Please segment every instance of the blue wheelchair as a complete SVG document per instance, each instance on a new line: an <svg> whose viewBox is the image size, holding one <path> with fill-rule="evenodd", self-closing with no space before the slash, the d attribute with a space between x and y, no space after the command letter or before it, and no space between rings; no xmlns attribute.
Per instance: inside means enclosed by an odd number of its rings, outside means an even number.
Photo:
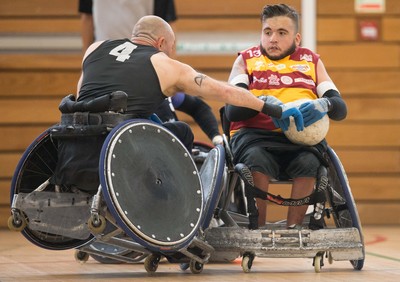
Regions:
<svg viewBox="0 0 400 282"><path fill-rule="evenodd" d="M285 199L272 195L258 195L246 175L246 167L235 164L226 138L223 146L210 147L197 142L190 153L177 138L159 123L130 116L123 113L126 103L126 94L117 92L89 104L80 104L71 97L65 98L59 107L62 113L61 123L46 130L28 147L18 164L11 183L11 215L7 223L11 230L21 231L25 238L39 247L51 250L76 249L75 258L84 263L90 256L102 263L132 263L143 262L147 273L154 273L157 269L160 259L164 257L171 263L180 263L182 270L189 268L192 273L200 273L209 261L231 261L241 256L243 272L249 272L255 257L312 257L315 271L320 272L325 255L331 263L335 260L349 260L355 269L362 270L365 254L361 225L345 172L335 153L330 147L322 157L326 160L315 190L324 197L310 197L315 209L306 219L302 230L286 230L281 222L267 224L265 228L254 230L248 229L254 209L254 197L261 197L281 205L294 204L293 199ZM73 147L78 148L72 156L69 150Z"/></svg>

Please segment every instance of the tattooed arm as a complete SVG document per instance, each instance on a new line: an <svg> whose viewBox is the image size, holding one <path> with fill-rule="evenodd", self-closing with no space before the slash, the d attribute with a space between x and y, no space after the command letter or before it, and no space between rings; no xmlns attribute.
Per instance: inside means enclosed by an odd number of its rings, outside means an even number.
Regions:
<svg viewBox="0 0 400 282"><path fill-rule="evenodd" d="M224 103L251 108L258 111L262 110L264 103L262 100L258 99L245 89L230 85L226 82L219 81L200 73L196 72L193 68L188 65L172 59L162 53L158 53L152 56L151 60L158 76L160 82L160 86L164 94L168 96L172 96L177 92L183 92L193 96L200 96L207 99L216 100Z"/></svg>

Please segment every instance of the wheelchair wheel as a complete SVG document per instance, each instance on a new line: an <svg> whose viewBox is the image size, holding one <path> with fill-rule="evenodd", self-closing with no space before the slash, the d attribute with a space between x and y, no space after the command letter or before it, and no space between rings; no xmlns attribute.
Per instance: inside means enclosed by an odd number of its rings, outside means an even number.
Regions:
<svg viewBox="0 0 400 282"><path fill-rule="evenodd" d="M192 259L189 264L189 267L191 271L191 273L196 274L198 274L202 272L204 265Z"/></svg>
<svg viewBox="0 0 400 282"><path fill-rule="evenodd" d="M163 253L174 252L188 245L197 233L203 211L203 190L198 171L196 166L188 151L176 137L162 126L147 120L130 120L116 126L107 137L102 149L100 157L100 180L104 197L110 211L117 223L132 239L155 253Z"/></svg>
<svg viewBox="0 0 400 282"><path fill-rule="evenodd" d="M224 149L220 144L208 152L207 158L205 159L200 171L200 176L203 188L204 202L204 207L205 212L202 221L202 229L204 230L209 227L210 222L215 212L215 209L219 203L220 199L226 176L224 168L225 168L225 153Z"/></svg>
<svg viewBox="0 0 400 282"><path fill-rule="evenodd" d="M83 264L87 262L89 258L89 254L85 252L78 250L76 250L74 254L75 259L76 261L81 263Z"/></svg>
<svg viewBox="0 0 400 282"><path fill-rule="evenodd" d="M192 154L191 154L194 161L196 165L198 170L200 171L203 164L210 150L214 147L210 145L202 142L196 141L193 142Z"/></svg>
<svg viewBox="0 0 400 282"><path fill-rule="evenodd" d="M11 182L11 189L10 194L12 203L15 194L22 193L29 193L34 191L39 185L43 183L53 175L57 160L57 142L49 137L49 129L37 137L31 145L25 151L17 166ZM24 237L34 244L45 249L58 250L64 250L74 248L82 245L93 239L90 236L87 240L75 239L49 233L29 229L29 218L28 220L28 225L21 231Z"/></svg>
<svg viewBox="0 0 400 282"><path fill-rule="evenodd" d="M315 272L318 273L320 272L322 267L324 266L323 259L323 253L318 253L313 259L313 264Z"/></svg>
<svg viewBox="0 0 400 282"><path fill-rule="evenodd" d="M363 236L361 224L354 200L351 191L347 177L342 164L333 149L328 148L329 161L328 176L329 180L328 193L328 200L336 227L340 228L353 227L357 228L359 230L361 241L363 245L363 258L359 260L352 260L350 261L354 269L361 270L364 264L365 252Z"/></svg>
<svg viewBox="0 0 400 282"><path fill-rule="evenodd" d="M248 273L252 270L251 269L255 256L254 254L245 252L243 255L241 264L243 272Z"/></svg>

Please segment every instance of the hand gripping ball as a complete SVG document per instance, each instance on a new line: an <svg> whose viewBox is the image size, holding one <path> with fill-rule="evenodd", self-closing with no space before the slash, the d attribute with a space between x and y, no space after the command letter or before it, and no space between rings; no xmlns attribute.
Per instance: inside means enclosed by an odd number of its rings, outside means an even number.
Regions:
<svg viewBox="0 0 400 282"><path fill-rule="evenodd" d="M328 132L329 128L329 118L327 114L323 118L307 127L305 127L303 131L297 131L294 121L293 117L290 117L290 124L288 130L284 132L287 138L292 142L297 144L306 145L310 146L315 145L322 141L326 136ZM289 107L295 107L299 108L301 104L310 100L308 99L301 99L296 101L295 101L284 104Z"/></svg>

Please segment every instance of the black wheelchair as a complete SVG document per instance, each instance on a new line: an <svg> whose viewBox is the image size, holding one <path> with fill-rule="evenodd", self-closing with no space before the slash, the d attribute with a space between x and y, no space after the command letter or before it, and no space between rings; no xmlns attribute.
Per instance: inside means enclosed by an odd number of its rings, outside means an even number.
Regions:
<svg viewBox="0 0 400 282"><path fill-rule="evenodd" d="M18 164L11 185L11 215L7 223L11 230L20 231L32 243L42 248L53 250L76 249L75 258L84 263L90 256L102 263L126 262L131 263L143 262L147 272L152 273L156 271L161 258L165 258L171 263L180 263L182 269L190 268L191 273L200 273L208 261L231 261L241 256L243 271L249 272L255 257L313 257L315 271L320 272L324 256L328 257L330 263L336 260L349 260L355 269L362 270L365 254L361 225L345 172L335 153L330 147L324 156L326 162L316 189L321 197L316 198L314 212L309 215L302 230L285 230L281 222L267 224L266 228L251 231L247 227L251 221L254 197L261 196L253 193L256 189L246 177L246 168L233 163L228 141L213 148L197 142L190 153L175 136L161 125L150 120L138 119L122 113L124 108L124 93L113 93L107 97L89 104L79 104L70 97L65 98L59 108L63 112L61 123L46 130L28 147ZM60 150L65 150L62 144L80 144L84 138L89 138L76 160L89 158L96 167L90 167L82 186L66 185L69 180L85 169L81 169L87 162L66 161ZM290 199L285 199L272 195L260 195L271 202L294 204ZM69 162L77 166L72 174L64 165Z"/></svg>

